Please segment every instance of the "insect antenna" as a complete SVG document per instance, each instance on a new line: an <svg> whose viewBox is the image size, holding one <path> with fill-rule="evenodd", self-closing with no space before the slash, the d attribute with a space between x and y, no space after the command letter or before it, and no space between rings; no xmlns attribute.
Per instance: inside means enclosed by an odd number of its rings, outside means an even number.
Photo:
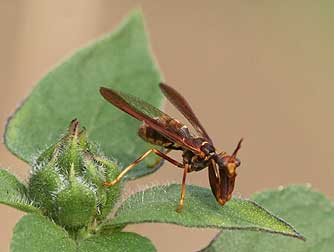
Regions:
<svg viewBox="0 0 334 252"><path fill-rule="evenodd" d="M236 158L237 154L241 147L241 143L243 142L243 138L241 138L238 143L238 144L236 148L231 156L231 158Z"/></svg>

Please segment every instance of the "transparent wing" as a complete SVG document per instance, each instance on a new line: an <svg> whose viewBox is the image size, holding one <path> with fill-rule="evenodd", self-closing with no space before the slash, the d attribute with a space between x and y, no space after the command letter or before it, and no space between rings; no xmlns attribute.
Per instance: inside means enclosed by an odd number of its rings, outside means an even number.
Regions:
<svg viewBox="0 0 334 252"><path fill-rule="evenodd" d="M187 139L182 135L175 129L171 128L167 128L165 122L173 119L169 116L153 106L139 98L122 92L113 90L108 88L101 87L100 90L101 95L108 101L123 111L127 113L137 119L144 122L152 128L172 141L188 149L196 152L200 152L200 149L194 145L192 139Z"/></svg>
<svg viewBox="0 0 334 252"><path fill-rule="evenodd" d="M192 110L189 104L182 95L178 93L175 89L163 83L160 83L160 88L166 97L185 117L191 124L198 133L209 142L212 144L212 141L204 128L195 114Z"/></svg>

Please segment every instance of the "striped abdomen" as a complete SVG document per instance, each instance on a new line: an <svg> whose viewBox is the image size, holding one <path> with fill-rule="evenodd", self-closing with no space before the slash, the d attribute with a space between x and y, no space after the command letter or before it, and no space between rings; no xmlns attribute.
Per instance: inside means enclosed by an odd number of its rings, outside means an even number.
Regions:
<svg viewBox="0 0 334 252"><path fill-rule="evenodd" d="M152 144L161 146L169 149L182 150L181 146L168 139L168 138L164 136L144 123L145 124L142 124L138 131L138 135L143 139L148 142ZM165 124L167 129L171 129L178 135L180 135L186 138L191 137L191 136L187 127L176 120L175 119L172 119L168 120L164 120L164 124Z"/></svg>
<svg viewBox="0 0 334 252"><path fill-rule="evenodd" d="M165 148L178 150L182 149L181 147L168 139L152 128L145 124L142 124L138 131L138 135L145 141L155 145L161 146Z"/></svg>

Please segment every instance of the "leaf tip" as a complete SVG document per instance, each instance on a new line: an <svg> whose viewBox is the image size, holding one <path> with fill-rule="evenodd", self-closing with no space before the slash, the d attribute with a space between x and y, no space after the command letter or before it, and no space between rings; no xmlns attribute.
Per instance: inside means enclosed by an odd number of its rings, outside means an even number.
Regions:
<svg viewBox="0 0 334 252"><path fill-rule="evenodd" d="M306 237L294 230L294 233L288 233L278 232L276 233L278 234L279 234L290 237L298 239L305 242L306 241ZM275 233L277 232L272 232Z"/></svg>
<svg viewBox="0 0 334 252"><path fill-rule="evenodd" d="M132 9L129 14L130 15L128 15L130 19L133 18L138 19L136 18L143 19L143 12L141 7L137 7L133 9Z"/></svg>
<svg viewBox="0 0 334 252"><path fill-rule="evenodd" d="M306 242L307 238L306 240L306 237L299 233L297 233L295 237L298 239L302 240L302 241Z"/></svg>
<svg viewBox="0 0 334 252"><path fill-rule="evenodd" d="M144 16L141 8L137 7L138 8L135 8L128 13L123 20L123 25L120 26L122 27L127 26L132 23L144 23Z"/></svg>

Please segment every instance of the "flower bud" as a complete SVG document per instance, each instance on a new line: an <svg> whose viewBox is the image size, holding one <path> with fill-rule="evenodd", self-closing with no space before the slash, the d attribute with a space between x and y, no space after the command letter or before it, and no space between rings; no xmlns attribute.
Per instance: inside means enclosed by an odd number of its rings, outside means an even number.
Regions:
<svg viewBox="0 0 334 252"><path fill-rule="evenodd" d="M45 150L35 162L29 182L29 194L35 205L39 207L45 214L51 218L58 224L68 229L73 230L88 226L94 223L103 221L110 212L120 195L121 189L120 182L111 187L104 187L103 182L114 180L120 172L118 165L114 162L104 157L98 150L96 146L88 141L86 134L85 129L79 131L79 122L74 119L71 123L67 134L60 139L57 143Z"/></svg>

